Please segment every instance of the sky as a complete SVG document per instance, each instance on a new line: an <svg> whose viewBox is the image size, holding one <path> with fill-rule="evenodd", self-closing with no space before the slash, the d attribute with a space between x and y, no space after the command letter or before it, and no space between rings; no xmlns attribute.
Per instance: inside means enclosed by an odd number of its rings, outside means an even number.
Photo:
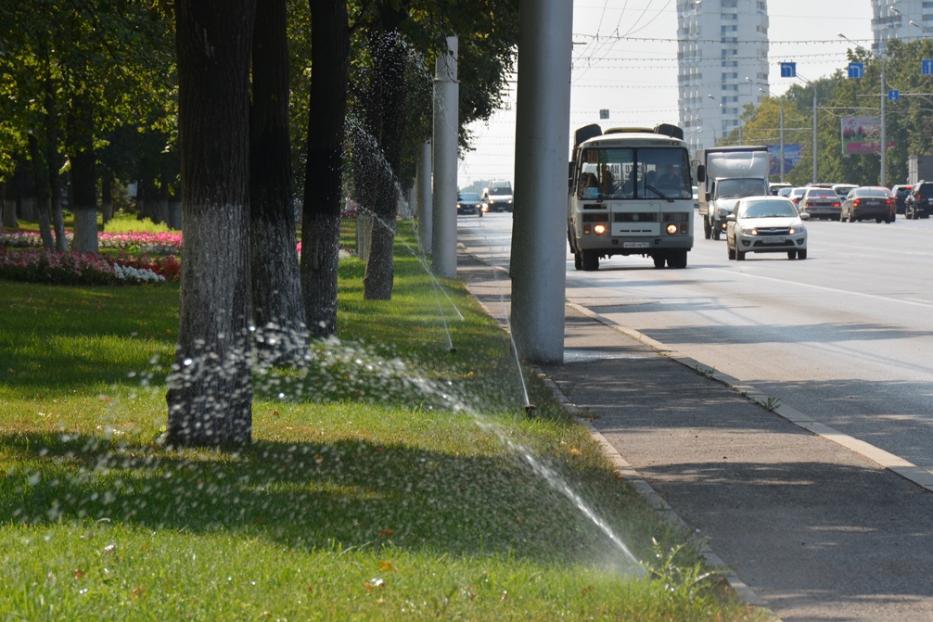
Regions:
<svg viewBox="0 0 933 622"><path fill-rule="evenodd" d="M584 43L574 46L570 125L571 129L587 124L653 126L662 122L678 123L677 44L673 41L630 41L604 38L597 41L594 35L625 34L641 38L677 39L676 0L574 0L574 41ZM785 60L797 62L798 73L810 80L826 76L847 65L846 49L852 45L836 35L841 32L851 39L871 39L871 0L768 0L770 49L769 54L769 79L771 95L776 96L785 92L795 81L780 78L777 62ZM493 115L489 121L471 124L474 150L465 154L458 166L459 186L464 187L479 179L514 179L515 85L513 80L504 98L504 107ZM610 109L610 120L601 122L597 116L601 107ZM812 42L817 40L833 40L828 44ZM754 0L738 0L741 6Z"/></svg>

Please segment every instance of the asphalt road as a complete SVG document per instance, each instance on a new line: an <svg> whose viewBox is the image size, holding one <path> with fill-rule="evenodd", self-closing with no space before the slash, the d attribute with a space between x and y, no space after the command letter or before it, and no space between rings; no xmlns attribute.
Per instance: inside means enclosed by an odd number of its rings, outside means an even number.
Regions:
<svg viewBox="0 0 933 622"><path fill-rule="evenodd" d="M686 270L654 269L649 258L621 257L601 261L599 272L575 271L567 249L567 299L585 306L612 321L637 330L709 366L755 386L763 392L837 430L885 450L933 474L933 220L906 221L900 217L894 224L809 222L808 260L788 261L785 254L749 254L746 262L727 261L725 242L702 239L701 220L695 222L698 235ZM460 217L458 241L477 256L503 266L508 264L511 214L490 214L483 218Z"/></svg>

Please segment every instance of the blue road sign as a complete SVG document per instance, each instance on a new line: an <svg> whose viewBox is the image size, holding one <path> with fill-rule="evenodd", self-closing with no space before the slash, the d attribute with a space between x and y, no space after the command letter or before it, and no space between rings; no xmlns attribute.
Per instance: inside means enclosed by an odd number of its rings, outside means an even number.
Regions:
<svg viewBox="0 0 933 622"><path fill-rule="evenodd" d="M848 66L848 78L853 79L859 79L863 77L864 73L864 63L860 62L851 62Z"/></svg>
<svg viewBox="0 0 933 622"><path fill-rule="evenodd" d="M897 102L899 100L900 94L899 90L897 89L890 89L888 92L888 99L893 102Z"/></svg>
<svg viewBox="0 0 933 622"><path fill-rule="evenodd" d="M780 62L780 74L782 78L792 78L796 77L796 62Z"/></svg>
<svg viewBox="0 0 933 622"><path fill-rule="evenodd" d="M922 59L921 66L921 71L922 75L933 75L933 58L928 59Z"/></svg>

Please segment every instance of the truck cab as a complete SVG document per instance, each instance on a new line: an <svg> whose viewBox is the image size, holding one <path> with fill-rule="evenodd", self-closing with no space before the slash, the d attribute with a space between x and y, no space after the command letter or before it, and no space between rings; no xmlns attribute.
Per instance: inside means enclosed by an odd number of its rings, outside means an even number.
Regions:
<svg viewBox="0 0 933 622"><path fill-rule="evenodd" d="M707 149L700 153L695 177L702 183L699 194L699 214L703 216L705 238L718 240L726 230L726 218L732 212L738 199L750 196L765 196L769 194L768 179L770 164L767 146L723 146Z"/></svg>

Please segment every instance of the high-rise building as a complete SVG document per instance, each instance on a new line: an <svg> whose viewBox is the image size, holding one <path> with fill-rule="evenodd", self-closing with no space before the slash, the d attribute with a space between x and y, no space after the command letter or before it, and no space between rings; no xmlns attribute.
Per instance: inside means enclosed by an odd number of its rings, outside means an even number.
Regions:
<svg viewBox="0 0 933 622"><path fill-rule="evenodd" d="M885 53L887 41L894 39L906 39L921 37L933 37L933 0L871 0L873 14L872 23L873 37L872 50L874 54Z"/></svg>
<svg viewBox="0 0 933 622"><path fill-rule="evenodd" d="M755 104L768 93L768 29L767 0L678 0L678 73L680 121L692 150L708 147L740 125L741 115L746 105Z"/></svg>

